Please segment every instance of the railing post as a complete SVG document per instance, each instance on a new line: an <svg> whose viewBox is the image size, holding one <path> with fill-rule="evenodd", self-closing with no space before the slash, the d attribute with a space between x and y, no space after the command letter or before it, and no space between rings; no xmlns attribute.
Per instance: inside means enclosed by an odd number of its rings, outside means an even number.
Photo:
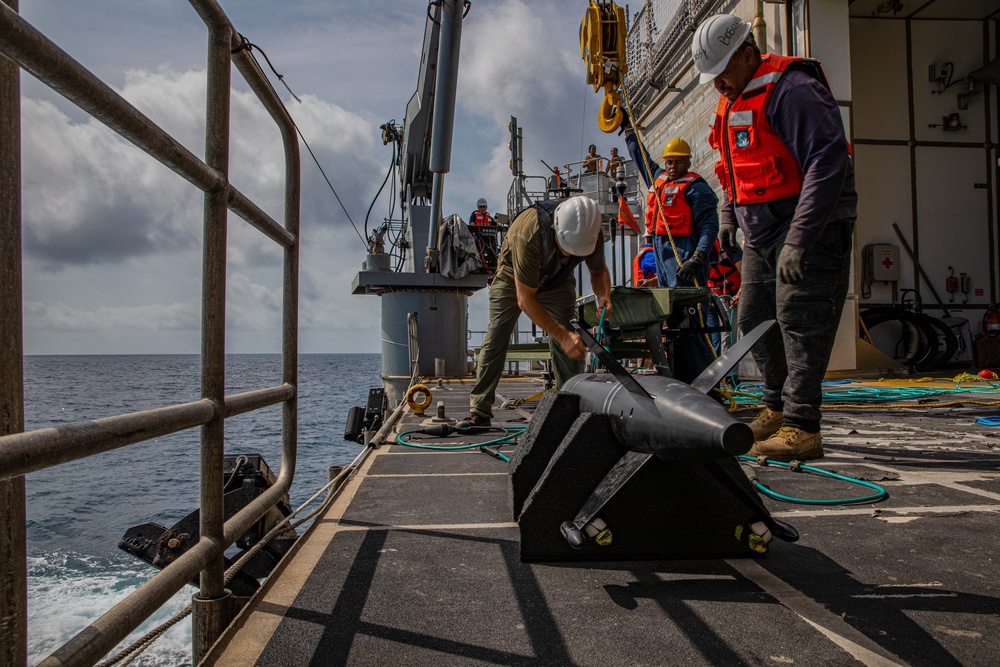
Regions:
<svg viewBox="0 0 1000 667"><path fill-rule="evenodd" d="M21 266L21 234L20 103L19 66L5 58L0 58L0 370L0 436L23 432L24 427L23 412L23 345L21 295L22 289ZM27 612L25 484L23 476L0 481L0 667L21 667L27 663ZM0 0L16 12L19 0Z"/></svg>
<svg viewBox="0 0 1000 667"><path fill-rule="evenodd" d="M193 662L197 664L231 620L231 594L224 589L224 518L223 485L225 368L225 318L228 187L229 138L231 68L231 28L227 23L209 22L206 115L206 163L225 177L221 188L206 193L204 207L203 290L201 398L212 400L217 408L215 417L201 429L201 474L200 539L212 542L217 548L217 554L200 574L200 592L195 597L193 623Z"/></svg>

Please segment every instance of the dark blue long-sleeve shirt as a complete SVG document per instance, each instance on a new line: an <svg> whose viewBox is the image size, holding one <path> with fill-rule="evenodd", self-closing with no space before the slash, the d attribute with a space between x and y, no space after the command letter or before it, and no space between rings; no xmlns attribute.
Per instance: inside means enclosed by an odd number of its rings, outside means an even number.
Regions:
<svg viewBox="0 0 1000 667"><path fill-rule="evenodd" d="M692 211L694 232L690 238L694 241L694 247L689 250L699 250L707 254L713 245L718 233L719 223L718 209L719 199L709 185L703 180L699 179L691 183L684 191L685 199ZM658 163L652 160L645 148L640 146L634 133L628 132L626 136L626 145L630 155L637 166L640 175L649 189L656 180L664 170ZM653 172L651 178L646 169L646 161ZM682 238L675 236L675 242Z"/></svg>
<svg viewBox="0 0 1000 667"><path fill-rule="evenodd" d="M800 195L766 203L734 206L724 191L721 217L722 223L740 224L748 247L762 247L781 241L810 249L830 221L851 220L857 217L857 195L855 189L853 164L850 159L840 111L833 96L825 86L806 72L791 69L778 82L766 112L767 121L798 162L805 176Z"/></svg>

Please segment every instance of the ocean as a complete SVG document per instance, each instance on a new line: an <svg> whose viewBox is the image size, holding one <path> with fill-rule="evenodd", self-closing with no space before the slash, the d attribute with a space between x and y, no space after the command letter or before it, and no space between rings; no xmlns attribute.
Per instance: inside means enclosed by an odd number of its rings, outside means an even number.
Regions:
<svg viewBox="0 0 1000 667"><path fill-rule="evenodd" d="M27 498L29 665L35 665L148 579L158 570L118 549L117 542L131 525L152 521L168 527L199 506L199 429L192 429L28 475L26 482ZM27 356L24 363L26 431L198 400L200 392L199 355ZM347 464L358 452L360 446L342 439L349 407L366 403L368 388L381 386L379 354L300 355L298 459L291 496L292 507L297 507L327 482L327 466ZM226 453L260 453L276 473L280 462L281 406L274 406L226 420ZM280 355L231 355L227 357L226 395L280 384ZM189 618L174 626L134 663L145 667L191 665ZM197 589L188 586L122 644L129 644L186 606Z"/></svg>

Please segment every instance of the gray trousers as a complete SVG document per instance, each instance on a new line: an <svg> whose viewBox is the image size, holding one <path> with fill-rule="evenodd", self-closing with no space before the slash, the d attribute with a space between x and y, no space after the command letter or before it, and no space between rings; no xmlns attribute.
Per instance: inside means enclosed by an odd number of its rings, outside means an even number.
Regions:
<svg viewBox="0 0 1000 667"><path fill-rule="evenodd" d="M742 288L739 310L739 326L744 335L766 320L777 319L778 325L751 351L764 380L763 403L771 409L784 411L784 423L794 426L817 426L821 417L822 383L831 354L849 284L850 261L854 220L830 223L804 258L804 279L796 284L785 283L776 274L775 269L782 242L760 248L745 248L742 266Z"/></svg>
<svg viewBox="0 0 1000 667"><path fill-rule="evenodd" d="M477 380L470 397L470 411L485 417L493 417L492 407L495 400L496 388L504 369L507 349L521 313L518 305L515 285L505 281L494 280L489 293L490 321L477 362ZM575 281L571 279L559 286L543 289L536 293L537 300L556 321L567 327L574 314L576 296ZM569 358L550 335L549 346L552 357L557 389L573 376L582 372L584 364Z"/></svg>

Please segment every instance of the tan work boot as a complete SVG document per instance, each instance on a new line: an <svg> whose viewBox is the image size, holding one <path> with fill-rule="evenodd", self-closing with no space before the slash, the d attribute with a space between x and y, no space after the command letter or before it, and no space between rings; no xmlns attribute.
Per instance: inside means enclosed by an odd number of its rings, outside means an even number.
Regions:
<svg viewBox="0 0 1000 667"><path fill-rule="evenodd" d="M756 442L747 455L758 457L762 456L773 460L785 462L796 460L806 460L822 458L823 452L820 433L808 433L797 427L783 426L770 438Z"/></svg>
<svg viewBox="0 0 1000 667"><path fill-rule="evenodd" d="M749 425L754 435L755 441L760 441L768 438L777 432L783 424L783 413L769 408L765 407L753 420Z"/></svg>

